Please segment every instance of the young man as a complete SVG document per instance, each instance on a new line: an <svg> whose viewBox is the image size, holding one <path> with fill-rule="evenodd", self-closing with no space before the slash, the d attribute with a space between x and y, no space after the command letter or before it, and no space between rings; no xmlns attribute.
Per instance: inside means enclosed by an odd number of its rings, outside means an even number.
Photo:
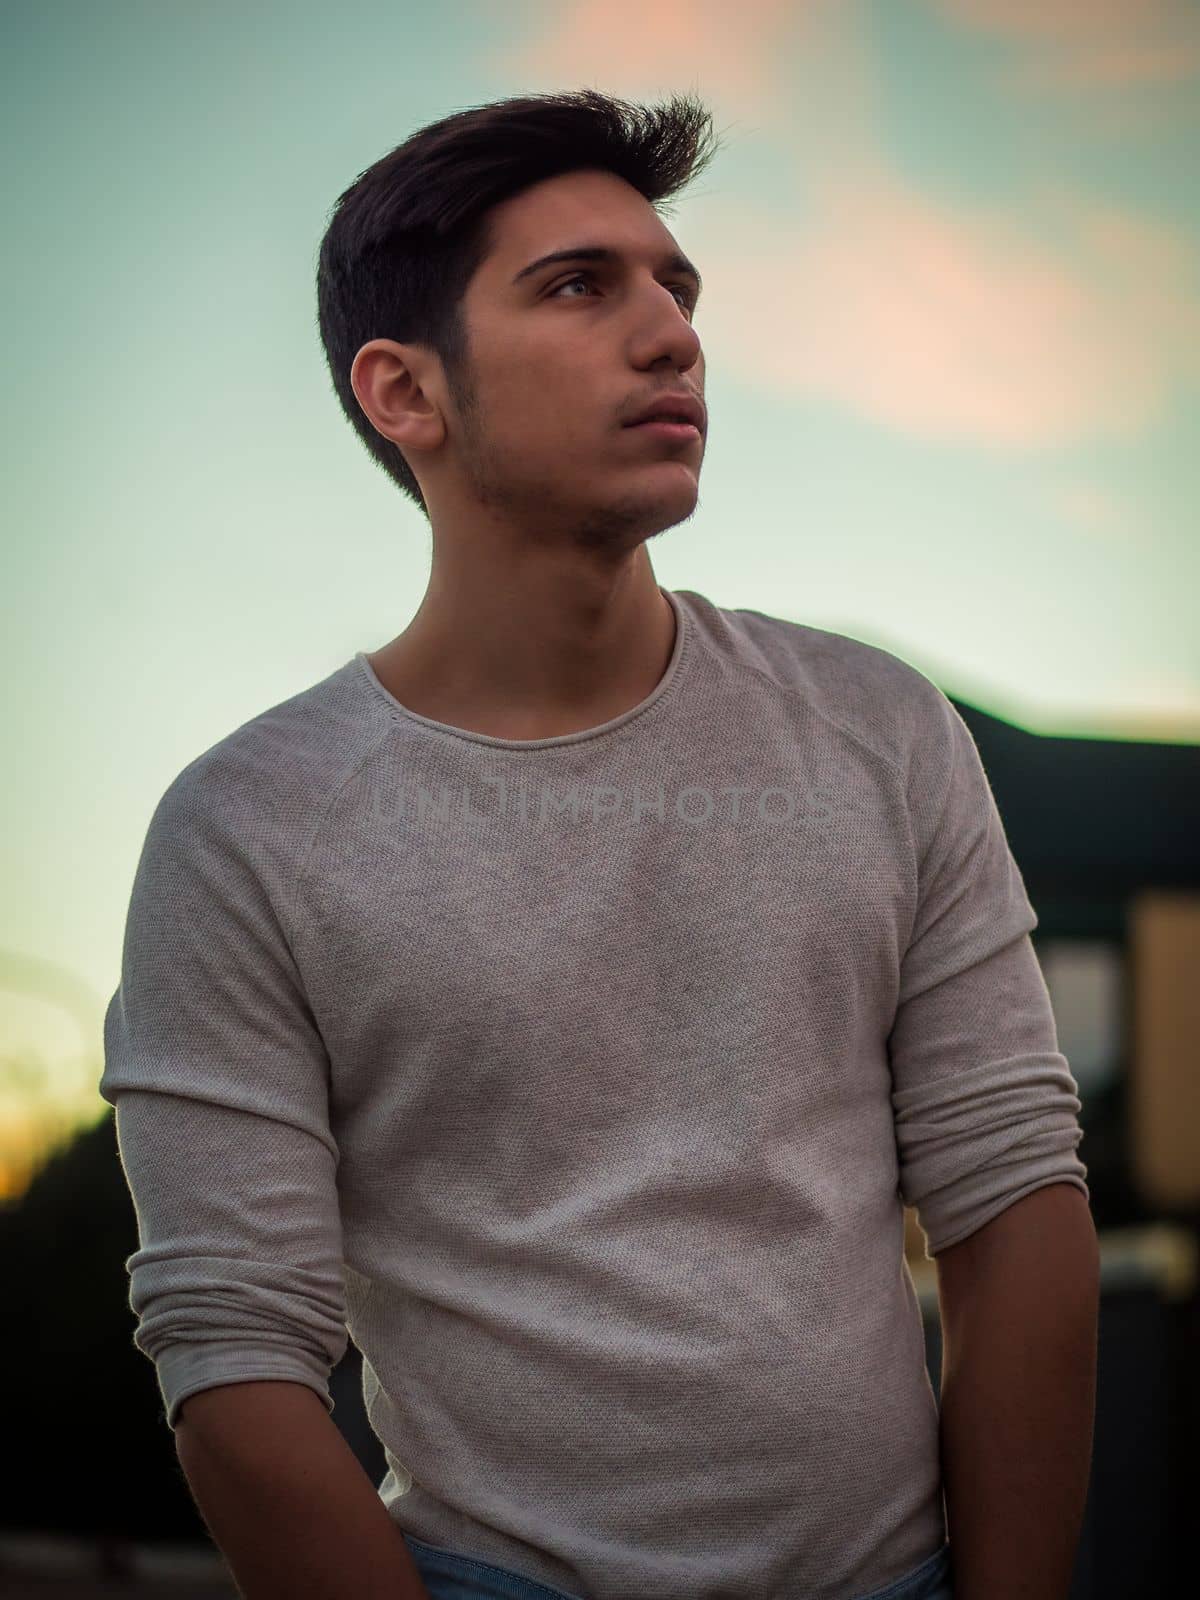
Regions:
<svg viewBox="0 0 1200 1600"><path fill-rule="evenodd" d="M686 100L642 116L589 92L488 106L421 131L346 191L322 247L318 303L331 372L347 416L379 463L430 519L434 557L422 606L397 637L246 723L184 769L155 809L132 893L120 987L107 1012L105 1077L141 1229L130 1295L194 1494L247 1596L566 1595L606 1600L947 1597L975 1600L1065 1596L1086 1493L1098 1280L1075 1091L1030 939L1033 913L970 733L940 689L899 658L850 638L657 585L646 544L694 513L707 433L695 273L655 205L700 167L701 114ZM327 1380L350 1330L364 1357L365 1404L389 1466L376 1491L330 1422ZM942 1417L925 1370L921 1315L903 1253L904 1203L915 1206L941 1273L946 1336ZM664 409L694 425L642 425Z"/></svg>

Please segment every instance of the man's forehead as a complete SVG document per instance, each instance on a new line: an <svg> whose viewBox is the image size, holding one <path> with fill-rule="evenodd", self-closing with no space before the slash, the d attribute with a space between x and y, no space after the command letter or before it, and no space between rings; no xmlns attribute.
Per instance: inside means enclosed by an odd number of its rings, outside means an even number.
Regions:
<svg viewBox="0 0 1200 1600"><path fill-rule="evenodd" d="M585 170L559 175L531 187L495 209L492 228L493 258L508 278L535 258L568 248L578 242L602 244L623 254L635 253L661 257L679 248L648 200L624 180L611 173Z"/></svg>

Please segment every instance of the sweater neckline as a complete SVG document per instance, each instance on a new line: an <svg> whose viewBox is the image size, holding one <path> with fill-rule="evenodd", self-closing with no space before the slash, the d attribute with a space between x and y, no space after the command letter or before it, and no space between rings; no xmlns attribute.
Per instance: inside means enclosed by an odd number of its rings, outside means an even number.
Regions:
<svg viewBox="0 0 1200 1600"><path fill-rule="evenodd" d="M512 740L465 729L427 717L406 707L381 683L363 650L355 652L354 661L372 689L385 700L390 708L408 721L435 732L469 742L510 750L534 750L580 743L610 735L650 709L663 697L681 672L680 665L688 640L690 624L686 606L675 593L659 585L659 590L670 603L676 618L675 641L665 672L648 696L618 716L596 726L561 735L532 740Z"/></svg>

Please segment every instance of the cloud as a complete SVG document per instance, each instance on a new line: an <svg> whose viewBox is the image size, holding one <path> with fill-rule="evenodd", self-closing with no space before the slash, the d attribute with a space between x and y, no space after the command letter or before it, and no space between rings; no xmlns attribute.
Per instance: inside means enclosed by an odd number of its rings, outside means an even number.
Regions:
<svg viewBox="0 0 1200 1600"><path fill-rule="evenodd" d="M677 82L681 76L719 82L724 99L744 108L756 109L776 92L774 78L784 35L792 42L797 26L813 32L829 2L814 6L809 19L788 0L753 0L753 4L731 7L722 0L654 0L653 5L622 0L566 0L561 5L547 8L538 37L518 41L511 51L494 54L488 64L508 75L577 78L583 69L589 83L601 84L619 79L631 84L661 84L665 74Z"/></svg>
<svg viewBox="0 0 1200 1600"><path fill-rule="evenodd" d="M949 21L1000 40L1027 46L1030 53L1016 63L1013 84L1043 90L1113 90L1186 81L1200 75L1200 11L1188 0L926 0L932 9Z"/></svg>
<svg viewBox="0 0 1200 1600"><path fill-rule="evenodd" d="M1058 240L1050 243L1033 224L1003 218L985 208L947 207L881 170L869 175L828 176L816 187L813 212L799 228L734 203L721 216L721 233L702 249L707 292L699 323L709 351L743 380L797 396L821 396L873 421L912 435L1005 448L1059 448L1092 438L1136 435L1157 418L1182 384L1200 379L1200 264L1195 240L1182 230L1068 194L1046 194Z"/></svg>
<svg viewBox="0 0 1200 1600"><path fill-rule="evenodd" d="M1107 486L1086 480L1050 488L1049 496L1051 506L1061 522L1104 547L1110 545L1135 550L1145 547L1145 531L1140 522Z"/></svg>
<svg viewBox="0 0 1200 1600"><path fill-rule="evenodd" d="M539 15L537 35L517 38L510 48L490 51L485 66L507 82L588 83L622 95L658 96L692 84L702 87L704 99L785 137L799 123L812 128L815 142L835 137L840 128L869 126L877 96L873 52L856 8L840 0L740 0L653 0L562 0Z"/></svg>

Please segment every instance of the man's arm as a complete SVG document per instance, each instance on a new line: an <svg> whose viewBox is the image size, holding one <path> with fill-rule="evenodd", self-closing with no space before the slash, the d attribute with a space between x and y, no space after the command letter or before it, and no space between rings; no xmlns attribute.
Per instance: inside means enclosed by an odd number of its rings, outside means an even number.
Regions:
<svg viewBox="0 0 1200 1600"><path fill-rule="evenodd" d="M1086 1502L1093 1444L1099 1309L1099 1246L1087 1199L1075 1185L1056 1182L1025 1195L963 1241L936 1255L943 1336L940 1431L943 1479L956 1600L1068 1600Z"/></svg>
<svg viewBox="0 0 1200 1600"><path fill-rule="evenodd" d="M428 1600L428 1593L402 1535L318 1395L304 1383L263 1381L219 1385L193 1394L182 1403L175 1431L178 1457L199 1510L229 1566L243 1600Z"/></svg>

